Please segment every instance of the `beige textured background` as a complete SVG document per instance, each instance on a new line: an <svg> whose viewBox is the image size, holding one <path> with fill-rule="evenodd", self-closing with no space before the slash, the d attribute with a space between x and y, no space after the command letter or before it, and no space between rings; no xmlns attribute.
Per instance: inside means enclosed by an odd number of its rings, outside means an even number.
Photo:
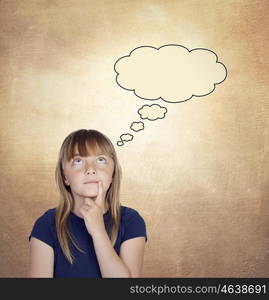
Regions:
<svg viewBox="0 0 269 300"><path fill-rule="evenodd" d="M69 132L81 128L93 128L101 131L110 137L116 147L123 169L122 204L137 209L145 219L149 238L146 249L143 277L269 277L269 214L268 127L269 123L268 82L268 25L269 2L248 0L160 1L89 1L1 0L0 5L1 50L0 97L0 135L0 200L0 277L25 277L28 260L28 235L36 218L46 210L57 205L58 198L54 182L54 168L59 147L63 139ZM119 87L115 81L114 62L138 46L149 45L157 47L170 43L180 44L190 49L201 47L213 50L228 69L228 77L211 95L178 104L164 103L168 111L165 118L154 122L145 121L145 130L134 134L134 140L121 147L115 145L121 134L129 131L130 122L138 121L137 108L150 103Z"/></svg>

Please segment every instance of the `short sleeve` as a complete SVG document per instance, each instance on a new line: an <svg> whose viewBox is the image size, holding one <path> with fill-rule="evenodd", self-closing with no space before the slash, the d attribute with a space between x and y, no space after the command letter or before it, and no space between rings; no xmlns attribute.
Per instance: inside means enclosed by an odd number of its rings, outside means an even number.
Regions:
<svg viewBox="0 0 269 300"><path fill-rule="evenodd" d="M136 210L132 209L129 208L127 212L126 213L124 220L124 232L122 242L126 240L131 239L137 237L145 237L146 242L147 240L146 225L144 220L141 216Z"/></svg>
<svg viewBox="0 0 269 300"><path fill-rule="evenodd" d="M50 216L48 212L46 212L36 220L32 229L31 233L29 237L29 242L31 237L34 237L42 241L47 244L53 248L54 248L55 243L54 242L51 220Z"/></svg>

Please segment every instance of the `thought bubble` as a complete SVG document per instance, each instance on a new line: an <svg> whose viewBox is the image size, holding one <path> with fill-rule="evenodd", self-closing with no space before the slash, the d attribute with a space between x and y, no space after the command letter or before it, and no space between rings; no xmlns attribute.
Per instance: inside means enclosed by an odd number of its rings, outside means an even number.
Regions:
<svg viewBox="0 0 269 300"><path fill-rule="evenodd" d="M195 97L200 97L205 96L213 92L218 84L222 83L227 78L227 70L224 64L218 61L218 56L213 51L203 48L195 48L191 50L181 45L175 44L164 45L158 48L151 46L141 46L134 49L127 55L121 57L114 63L114 69L116 73L116 83L122 88L128 91L132 91L139 98L152 101L160 99L168 103L178 103L185 102ZM137 111L141 119L152 121L165 118L167 112L167 108L156 104L144 105ZM129 129L137 132L144 129L144 122L133 122ZM117 145L122 146L125 140L121 137ZM143 127L139 123L143 123Z"/></svg>
<svg viewBox="0 0 269 300"><path fill-rule="evenodd" d="M121 141L118 141L117 144L118 146L122 146L124 143L122 142L128 142L132 140L133 139L133 135L132 135L128 133L126 134L122 134L120 137Z"/></svg>
<svg viewBox="0 0 269 300"><path fill-rule="evenodd" d="M141 108L138 110L139 116L140 114L141 119L147 119L153 121L158 119L162 119L164 118L167 111L168 110L164 107L159 106L161 105L155 104L151 104L153 105L145 105Z"/></svg>
<svg viewBox="0 0 269 300"><path fill-rule="evenodd" d="M116 61L114 68L117 74L116 81L120 87L133 92L138 97L147 100L156 100L161 99L167 102L174 103L183 102L189 100L194 96L199 97L207 95L213 92L216 85L225 80L227 73L225 66L219 62L217 56L213 51L202 48L197 48L190 50L180 45L173 44L161 46L159 49L151 46L143 46L135 48L129 55L122 57Z"/></svg>
<svg viewBox="0 0 269 300"><path fill-rule="evenodd" d="M144 123L142 122L133 122L130 127L130 129L137 132L144 129Z"/></svg>

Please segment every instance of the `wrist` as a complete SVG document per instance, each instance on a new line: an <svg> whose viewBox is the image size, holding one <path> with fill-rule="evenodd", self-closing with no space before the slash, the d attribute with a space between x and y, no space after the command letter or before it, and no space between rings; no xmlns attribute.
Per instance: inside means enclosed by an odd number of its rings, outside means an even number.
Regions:
<svg viewBox="0 0 269 300"><path fill-rule="evenodd" d="M104 226L103 227L93 230L91 233L92 238L97 238L105 236L108 236L106 230Z"/></svg>

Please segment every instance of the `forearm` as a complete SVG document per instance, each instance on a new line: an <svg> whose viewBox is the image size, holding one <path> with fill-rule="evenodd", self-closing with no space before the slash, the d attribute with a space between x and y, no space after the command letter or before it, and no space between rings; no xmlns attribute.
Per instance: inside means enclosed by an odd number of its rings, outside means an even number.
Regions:
<svg viewBox="0 0 269 300"><path fill-rule="evenodd" d="M95 233L92 235L93 241L94 246L100 269L102 277L112 277L116 278L123 277L131 277L130 272L127 267L118 255L113 247L106 231L104 230Z"/></svg>

